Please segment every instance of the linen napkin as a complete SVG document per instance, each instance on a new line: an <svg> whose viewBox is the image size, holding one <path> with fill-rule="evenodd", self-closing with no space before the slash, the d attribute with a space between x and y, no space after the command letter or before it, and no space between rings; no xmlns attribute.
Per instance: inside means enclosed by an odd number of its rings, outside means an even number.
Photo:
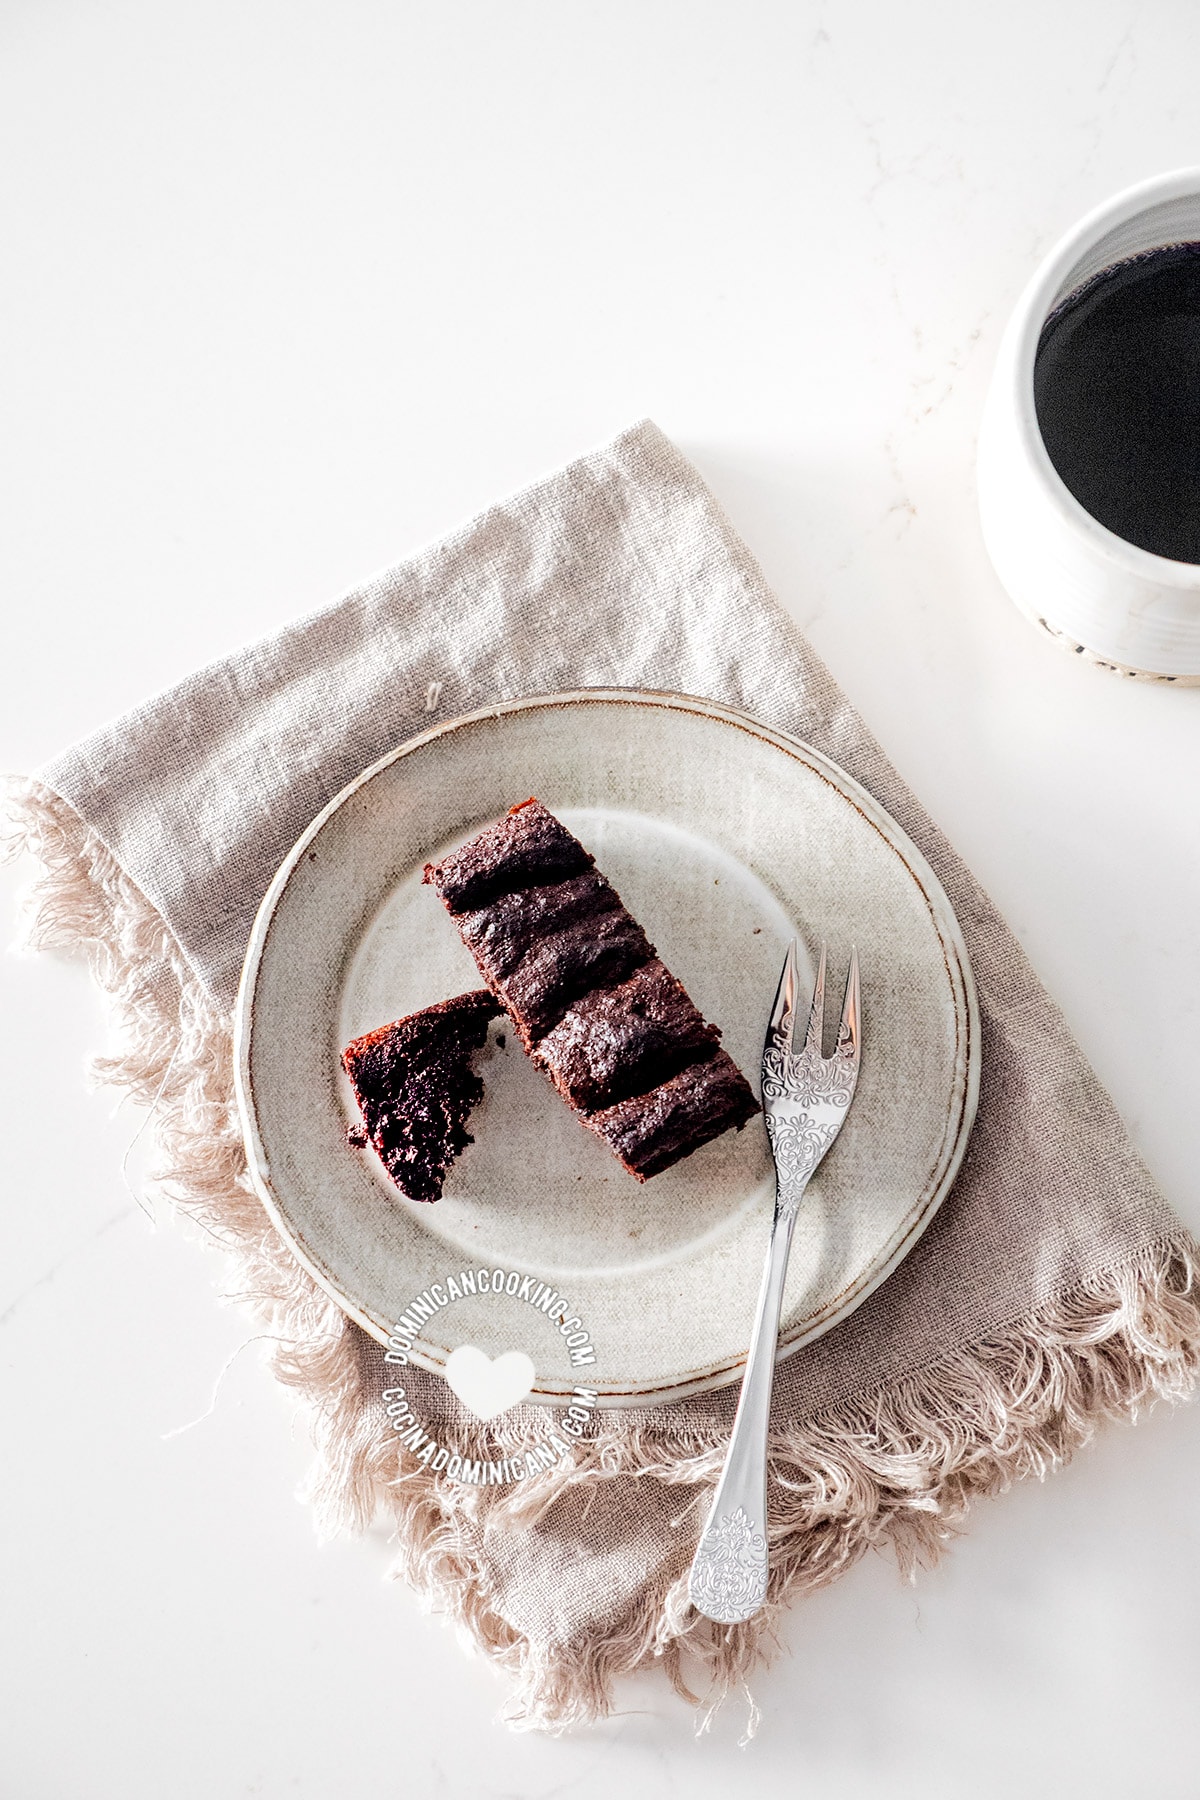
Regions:
<svg viewBox="0 0 1200 1800"><path fill-rule="evenodd" d="M84 945L125 1035L106 1072L153 1106L163 1181L232 1253L234 1289L271 1322L274 1372L313 1401L318 1457L311 1492L326 1528L392 1521L398 1569L514 1674L510 1720L557 1729L608 1710L614 1678L658 1657L681 1692L717 1698L764 1654L771 1620L795 1596L835 1578L869 1547L890 1545L906 1568L938 1554L974 1497L1063 1462L1106 1416L1132 1416L1145 1400L1190 1392L1200 1358L1194 1248L1133 1152L1119 1119L1005 924L780 608L699 476L652 423L644 422L314 615L206 669L66 752L25 786L15 801L19 839L44 865L34 940ZM770 1484L772 1582L767 1611L741 1627L712 1626L688 1607L685 1574L725 1450L737 1388L658 1408L603 1413L576 1461L514 1488L464 1489L413 1461L384 1417L382 1351L325 1296L280 1240L248 1185L232 1093L230 1011L253 917L277 865L314 814L364 767L429 724L504 698L593 686L643 686L717 698L812 743L863 783L912 836L942 881L962 925L978 986L983 1028L983 1093L968 1153L951 1195L904 1264L849 1319L779 1367L772 1413ZM474 1455L516 1440L529 1408L479 1428L435 1375L405 1372L422 1411Z"/></svg>

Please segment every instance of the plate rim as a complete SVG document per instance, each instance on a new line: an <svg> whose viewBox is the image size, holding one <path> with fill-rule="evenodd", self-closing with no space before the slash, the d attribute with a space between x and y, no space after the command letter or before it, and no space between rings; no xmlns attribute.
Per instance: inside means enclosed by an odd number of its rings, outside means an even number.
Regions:
<svg viewBox="0 0 1200 1800"><path fill-rule="evenodd" d="M391 1322L382 1323L348 1296L288 1219L271 1187L269 1163L258 1129L250 1070L256 985L278 906L298 863L330 818L370 781L405 757L461 729L509 714L593 704L642 706L695 715L741 730L802 762L849 800L907 865L933 915L954 995L964 1072L956 1117L948 1117L949 1151L929 1195L886 1259L833 1298L821 1312L779 1336L777 1364L848 1318L892 1274L927 1229L948 1194L961 1167L977 1110L981 1079L981 1031L977 991L960 922L940 879L907 831L863 785L831 757L808 742L721 701L670 690L629 687L587 687L500 701L442 721L407 739L361 771L318 811L281 862L259 905L247 945L234 1009L233 1030L234 1088L251 1186L290 1251L329 1297L378 1344L385 1347ZM745 1353L683 1380L606 1389L598 1398L602 1409L653 1408L725 1388L738 1379L746 1361ZM532 1404L559 1405L569 1394L569 1386L544 1379L527 1396ZM409 1353L411 1360L430 1372L443 1374L444 1360L418 1347Z"/></svg>

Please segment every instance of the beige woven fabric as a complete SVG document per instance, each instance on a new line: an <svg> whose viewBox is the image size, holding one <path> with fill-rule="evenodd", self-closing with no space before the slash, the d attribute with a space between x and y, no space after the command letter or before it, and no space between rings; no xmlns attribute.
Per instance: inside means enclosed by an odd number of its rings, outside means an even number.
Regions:
<svg viewBox="0 0 1200 1800"><path fill-rule="evenodd" d="M952 1195L907 1261L849 1320L783 1365L775 1388L775 1601L833 1574L873 1541L929 1552L972 1493L1065 1456L1101 1413L1130 1411L1143 1394L1184 1392L1195 1370L1197 1328L1186 1237L1131 1149L1119 1120L1006 926L780 608L697 474L653 425L645 422L326 609L209 668L72 749L40 773L159 913L218 1014L230 1009L253 916L278 863L314 814L367 764L430 723L499 699L585 686L650 686L717 698L811 742L861 781L911 834L944 884L963 928L980 993L984 1089L969 1152ZM355 1426L325 1444L325 1497L357 1483L373 1504L394 1504L406 1568L524 1678L525 1716L554 1724L602 1709L610 1676L652 1655L691 1646L724 1681L744 1671L757 1640L753 1629L707 1637L687 1613L680 1584L736 1397L730 1392L604 1420L608 1451L523 1530L499 1502L448 1502L425 1472L408 1480L378 1409L379 1351L347 1326L359 1370ZM467 1429L433 1377L422 1388L429 1413Z"/></svg>

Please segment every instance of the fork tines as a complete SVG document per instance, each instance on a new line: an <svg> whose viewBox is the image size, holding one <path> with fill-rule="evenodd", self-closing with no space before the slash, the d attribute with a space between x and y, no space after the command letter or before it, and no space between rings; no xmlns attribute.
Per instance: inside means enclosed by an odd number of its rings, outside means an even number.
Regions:
<svg viewBox="0 0 1200 1800"><path fill-rule="evenodd" d="M797 943L794 937L790 942L768 1028L768 1047L782 1050L790 1056L798 1056L802 1050L812 1057L824 1059L825 997L827 962L827 945L822 943L803 1043L798 1042L799 1012L799 984L797 962ZM857 948L852 946L851 955L834 1053L858 1055L860 1044L860 975Z"/></svg>

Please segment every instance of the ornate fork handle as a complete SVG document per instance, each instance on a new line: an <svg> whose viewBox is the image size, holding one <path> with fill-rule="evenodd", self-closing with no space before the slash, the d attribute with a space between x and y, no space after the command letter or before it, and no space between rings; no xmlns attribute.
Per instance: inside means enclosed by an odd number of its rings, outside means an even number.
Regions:
<svg viewBox="0 0 1200 1800"><path fill-rule="evenodd" d="M737 1623L749 1617L763 1605L767 1591L766 1490L767 1436L775 1357L787 1264L801 1190L795 1189L785 1204L778 1196L742 1388L726 1461L693 1563L689 1580L689 1596L698 1610L719 1623Z"/></svg>

